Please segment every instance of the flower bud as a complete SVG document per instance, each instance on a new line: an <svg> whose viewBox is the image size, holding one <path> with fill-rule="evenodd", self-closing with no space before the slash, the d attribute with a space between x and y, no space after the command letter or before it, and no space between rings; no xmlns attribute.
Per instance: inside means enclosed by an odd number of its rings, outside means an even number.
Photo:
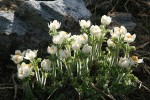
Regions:
<svg viewBox="0 0 150 100"><path fill-rule="evenodd" d="M41 66L44 71L51 71L52 70L51 65L51 61L49 59L45 59L41 62Z"/></svg>
<svg viewBox="0 0 150 100"><path fill-rule="evenodd" d="M122 58L122 56L119 61L119 66L122 67L126 68L129 67L130 63L130 60L126 58Z"/></svg>

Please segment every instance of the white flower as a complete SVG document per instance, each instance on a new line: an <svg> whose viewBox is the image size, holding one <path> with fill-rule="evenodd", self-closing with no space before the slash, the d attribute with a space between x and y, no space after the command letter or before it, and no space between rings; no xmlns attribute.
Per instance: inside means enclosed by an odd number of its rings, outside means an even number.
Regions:
<svg viewBox="0 0 150 100"><path fill-rule="evenodd" d="M51 61L48 59L44 59L41 63L41 67L42 67L44 71L51 71L52 70L51 65Z"/></svg>
<svg viewBox="0 0 150 100"><path fill-rule="evenodd" d="M119 31L120 31L121 34L126 34L127 33L127 29L123 26L121 26Z"/></svg>
<svg viewBox="0 0 150 100"><path fill-rule="evenodd" d="M127 58L123 58L121 57L119 61L119 64L117 64L121 67L122 67L126 68L130 66L130 60Z"/></svg>
<svg viewBox="0 0 150 100"><path fill-rule="evenodd" d="M81 44L77 42L74 42L72 45L72 49L77 51L80 50Z"/></svg>
<svg viewBox="0 0 150 100"><path fill-rule="evenodd" d="M79 42L83 44L87 43L88 41L88 35L84 33L83 35L80 35L80 39Z"/></svg>
<svg viewBox="0 0 150 100"><path fill-rule="evenodd" d="M95 35L101 34L101 30L99 26L97 25L92 25L90 29L90 31L91 35L97 36Z"/></svg>
<svg viewBox="0 0 150 100"><path fill-rule="evenodd" d="M24 58L28 60L33 60L36 56L37 58L37 54L38 50L34 50L32 51L31 49L27 49L29 50L26 50L25 57Z"/></svg>
<svg viewBox="0 0 150 100"><path fill-rule="evenodd" d="M139 63L143 63L144 62L143 59L139 59L138 56L133 56L129 59L131 60L131 65Z"/></svg>
<svg viewBox="0 0 150 100"><path fill-rule="evenodd" d="M85 53L90 53L92 51L92 47L87 44L85 44L82 49L82 52Z"/></svg>
<svg viewBox="0 0 150 100"><path fill-rule="evenodd" d="M53 45L50 47L48 45L47 52L50 54L56 54L57 50L57 47Z"/></svg>
<svg viewBox="0 0 150 100"><path fill-rule="evenodd" d="M31 66L28 64L22 63L20 67L18 67L18 77L19 79L23 79L27 77L31 74L32 70Z"/></svg>
<svg viewBox="0 0 150 100"><path fill-rule="evenodd" d="M60 31L59 34L60 37L64 39L66 39L70 37L71 35L71 33L68 34L68 33L64 31Z"/></svg>
<svg viewBox="0 0 150 100"><path fill-rule="evenodd" d="M101 19L101 23L104 25L109 25L110 24L112 20L110 16L103 15Z"/></svg>
<svg viewBox="0 0 150 100"><path fill-rule="evenodd" d="M84 20L80 20L79 23L81 27L82 28L86 28L90 27L91 23L91 21L90 20L86 21Z"/></svg>
<svg viewBox="0 0 150 100"><path fill-rule="evenodd" d="M16 64L21 63L19 62L23 61L24 53L20 53L22 52L20 50L16 50L15 53L15 55L11 55L11 61L12 59L15 63Z"/></svg>
<svg viewBox="0 0 150 100"><path fill-rule="evenodd" d="M68 50L60 50L59 54L61 58L66 58L70 57L70 54Z"/></svg>
<svg viewBox="0 0 150 100"><path fill-rule="evenodd" d="M115 47L115 43L110 39L108 39L107 42L108 47Z"/></svg>
<svg viewBox="0 0 150 100"><path fill-rule="evenodd" d="M132 34L128 33L126 35L125 33L124 41L128 43L130 43L134 41L136 37L136 35L135 34L131 35Z"/></svg>
<svg viewBox="0 0 150 100"><path fill-rule="evenodd" d="M62 44L64 40L65 39L61 37L63 36L58 35L54 35L52 40L54 44Z"/></svg>
<svg viewBox="0 0 150 100"><path fill-rule="evenodd" d="M75 35L71 36L68 40L71 40L73 42L80 42L81 40L81 39L80 35Z"/></svg>
<svg viewBox="0 0 150 100"><path fill-rule="evenodd" d="M124 37L127 32L126 28L123 26L119 27L114 27L114 29L110 31L110 33L112 37L113 38Z"/></svg>
<svg viewBox="0 0 150 100"><path fill-rule="evenodd" d="M62 23L60 23L56 20L52 21L54 22L50 22L50 25L48 22L48 28L49 26L50 30L56 30L60 28L61 24Z"/></svg>

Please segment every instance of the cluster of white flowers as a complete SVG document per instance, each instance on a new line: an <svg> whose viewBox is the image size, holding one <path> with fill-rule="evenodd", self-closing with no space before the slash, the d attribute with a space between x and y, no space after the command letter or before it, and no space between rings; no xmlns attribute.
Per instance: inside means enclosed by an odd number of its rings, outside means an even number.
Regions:
<svg viewBox="0 0 150 100"><path fill-rule="evenodd" d="M61 24L59 21L55 20L51 22L48 26L50 30L50 35L52 35L52 42L54 43L47 47L47 52L49 55L48 57L42 60L38 58L37 59L37 54L38 50L33 50L29 49L23 52L22 53L19 49L15 51L15 55L11 55L11 60L12 60L17 64L18 68L18 79L22 79L26 78L32 74L30 73L36 73L34 74L36 77L38 82L39 81L45 85L46 77L47 73L52 73L51 75L55 77L59 74L61 74L57 76L61 76L63 73L63 68L67 68L65 69L68 75L71 75L68 77L74 77L72 73L73 73L72 69L74 65L75 66L77 70L77 76L82 75L82 71L86 68L86 75L82 76L85 77L89 71L89 63L92 63L96 60L102 60L99 58L106 58L106 61L96 61L97 63L106 62L101 65L106 65L110 64L110 66L120 66L119 69L129 68L139 63L143 63L143 59L139 59L136 55L131 57L129 55L131 48L130 43L134 42L136 35L134 34L130 34L124 26L116 27L113 28L113 30L106 29L106 25L109 25L112 21L111 17L105 15L101 17L101 21L102 25L98 26L99 25L92 25L91 21L81 20L79 22L79 26L80 24L82 34L78 35L72 35L71 37L71 33L68 33L64 31L59 31ZM108 52L103 53L102 46L105 41L107 41L107 48ZM124 57L119 57L119 50L124 52ZM110 38L105 36L106 33L110 33ZM25 63L24 60L27 60L28 64ZM81 55L86 55L84 56Z"/></svg>
<svg viewBox="0 0 150 100"><path fill-rule="evenodd" d="M53 36L53 40L52 40L54 44L62 44L65 40L69 38L71 34L68 34L68 33L64 31L60 31L58 35L55 35Z"/></svg>
<svg viewBox="0 0 150 100"><path fill-rule="evenodd" d="M31 61L37 57L37 51L39 50L34 50L32 51L31 49L27 49L27 50L21 53L21 51L20 50L16 50L15 53L15 55L11 55L11 60L15 61L13 62L17 64L18 70L18 78L23 79L27 77L31 74L32 70L32 66L29 64L24 63L23 60L23 59L30 60Z"/></svg>

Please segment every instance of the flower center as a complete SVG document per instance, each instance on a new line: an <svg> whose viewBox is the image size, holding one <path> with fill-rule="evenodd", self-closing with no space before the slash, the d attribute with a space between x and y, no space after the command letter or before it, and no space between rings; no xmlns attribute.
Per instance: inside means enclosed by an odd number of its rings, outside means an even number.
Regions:
<svg viewBox="0 0 150 100"><path fill-rule="evenodd" d="M85 39L87 38L85 36L81 36Z"/></svg>
<svg viewBox="0 0 150 100"><path fill-rule="evenodd" d="M132 56L132 60L134 61L138 61L138 57L136 56Z"/></svg>
<svg viewBox="0 0 150 100"><path fill-rule="evenodd" d="M128 35L127 38L132 38L132 35Z"/></svg>
<svg viewBox="0 0 150 100"><path fill-rule="evenodd" d="M30 67L30 64L26 64L26 67Z"/></svg>
<svg viewBox="0 0 150 100"><path fill-rule="evenodd" d="M20 74L23 75L23 70L21 70Z"/></svg>
<svg viewBox="0 0 150 100"><path fill-rule="evenodd" d="M51 53L54 49L52 48L50 48Z"/></svg>

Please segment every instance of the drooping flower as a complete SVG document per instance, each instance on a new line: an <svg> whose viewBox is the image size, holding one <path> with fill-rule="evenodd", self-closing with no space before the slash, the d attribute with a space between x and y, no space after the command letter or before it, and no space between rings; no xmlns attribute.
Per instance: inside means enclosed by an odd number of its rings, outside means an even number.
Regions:
<svg viewBox="0 0 150 100"><path fill-rule="evenodd" d="M101 30L99 26L97 25L92 25L90 29L90 30L91 35L98 36L96 35L101 34Z"/></svg>
<svg viewBox="0 0 150 100"><path fill-rule="evenodd" d="M108 47L115 47L115 43L110 39L108 39L107 42Z"/></svg>
<svg viewBox="0 0 150 100"><path fill-rule="evenodd" d="M85 53L90 53L92 51L92 47L87 44L85 44L82 49L82 52Z"/></svg>
<svg viewBox="0 0 150 100"><path fill-rule="evenodd" d="M66 58L70 57L70 54L68 50L63 50L61 49L59 53L60 57L62 58Z"/></svg>
<svg viewBox="0 0 150 100"><path fill-rule="evenodd" d="M130 60L127 58L123 58L121 57L118 64L121 68L122 67L126 68L130 66Z"/></svg>
<svg viewBox="0 0 150 100"><path fill-rule="evenodd" d="M109 25L110 24L112 20L110 16L103 15L101 18L101 23L104 25Z"/></svg>
<svg viewBox="0 0 150 100"><path fill-rule="evenodd" d="M79 23L81 28L87 28L91 26L91 21L90 20L86 21L84 20L80 20Z"/></svg>
<svg viewBox="0 0 150 100"><path fill-rule="evenodd" d="M57 50L57 47L53 45L50 47L48 45L47 52L50 54L56 54Z"/></svg>
<svg viewBox="0 0 150 100"><path fill-rule="evenodd" d="M52 70L51 65L51 61L49 59L45 59L41 62L41 66L44 71L51 71Z"/></svg>
<svg viewBox="0 0 150 100"><path fill-rule="evenodd" d="M25 51L26 53L25 52L25 57L24 58L28 60L33 60L36 56L37 58L37 54L38 50L33 50L33 51L30 49L29 49Z"/></svg>
<svg viewBox="0 0 150 100"><path fill-rule="evenodd" d="M135 34L131 35L132 34L128 33L126 35L125 33L124 41L128 43L130 43L134 41L136 37L136 35Z"/></svg>
<svg viewBox="0 0 150 100"><path fill-rule="evenodd" d="M144 59L139 59L138 56L133 56L129 59L131 60L131 65L141 63L145 62L142 60Z"/></svg>
<svg viewBox="0 0 150 100"><path fill-rule="evenodd" d="M19 68L18 66L18 77L19 79L23 79L27 77L31 74L32 70L32 67L30 65L23 62L20 66Z"/></svg>
<svg viewBox="0 0 150 100"><path fill-rule="evenodd" d="M50 25L48 22L48 28L49 26L50 30L56 30L60 28L61 24L61 23L56 20L52 21L54 22L50 22Z"/></svg>
<svg viewBox="0 0 150 100"><path fill-rule="evenodd" d="M17 64L21 62L22 60L23 62L24 53L20 53L22 52L20 50L16 50L15 53L15 55L11 55L11 60L13 60L15 64Z"/></svg>

